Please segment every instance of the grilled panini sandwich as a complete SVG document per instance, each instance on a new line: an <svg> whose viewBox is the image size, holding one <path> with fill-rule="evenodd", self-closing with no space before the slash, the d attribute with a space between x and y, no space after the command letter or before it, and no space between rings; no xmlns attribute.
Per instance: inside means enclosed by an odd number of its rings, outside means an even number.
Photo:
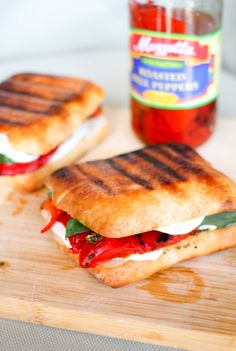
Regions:
<svg viewBox="0 0 236 351"><path fill-rule="evenodd" d="M80 156L103 139L107 133L107 122L102 112L101 104L104 96L103 90L91 82L76 78L37 74L24 74L16 74L0 84L0 184L9 183L20 190L32 191L42 186L45 177L53 171L73 162Z"/></svg>
<svg viewBox="0 0 236 351"><path fill-rule="evenodd" d="M59 246L68 253L82 267L87 269L101 281L113 287L117 287L146 278L181 261L236 246L236 184L226 176L216 170L190 147L183 144L169 143L152 146L108 159L90 162L60 169L53 173L48 180L47 185L51 193L42 206L43 213L49 221L42 233L50 229L55 233L55 239Z"/></svg>

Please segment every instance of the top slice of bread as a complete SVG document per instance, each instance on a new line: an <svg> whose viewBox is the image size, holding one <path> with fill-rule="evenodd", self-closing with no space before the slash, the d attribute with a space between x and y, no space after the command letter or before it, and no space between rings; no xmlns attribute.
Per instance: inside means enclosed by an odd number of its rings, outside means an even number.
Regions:
<svg viewBox="0 0 236 351"><path fill-rule="evenodd" d="M232 211L236 209L236 184L226 176L216 170L190 147L183 144L169 143L146 147L146 148L104 160L94 161L60 169L51 175L47 184L53 195L53 202L58 208L62 209L96 232L108 237L122 237L144 232L175 223L181 222L201 216L205 216L227 211Z"/></svg>
<svg viewBox="0 0 236 351"><path fill-rule="evenodd" d="M40 74L22 73L13 76L0 84L0 132L7 135L12 145L17 149L32 154L40 155L45 154L52 150L70 136L77 127L97 109L103 99L104 93L101 87L83 79Z"/></svg>

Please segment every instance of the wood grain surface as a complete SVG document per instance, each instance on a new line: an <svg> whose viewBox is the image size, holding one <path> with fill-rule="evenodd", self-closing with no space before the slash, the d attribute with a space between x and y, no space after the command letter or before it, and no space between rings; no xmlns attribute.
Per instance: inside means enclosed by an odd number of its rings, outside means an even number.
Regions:
<svg viewBox="0 0 236 351"><path fill-rule="evenodd" d="M145 342L180 347L190 350L201 351L236 350L236 248L226 251L186 262L146 280L118 289L112 289L99 283L85 270L81 269L72 262L55 246L50 234L42 235L39 232L44 223L39 210L40 204L46 195L46 188L32 195L25 195L6 189L1 189L0 222L0 317L14 319L63 328ZM205 145L199 148L199 152L217 167L236 180L236 120L223 119L218 122L216 133ZM135 137L129 126L129 115L126 110L108 109L107 113L111 123L111 134L99 147L88 154L83 160L97 159L136 149L142 145Z"/></svg>

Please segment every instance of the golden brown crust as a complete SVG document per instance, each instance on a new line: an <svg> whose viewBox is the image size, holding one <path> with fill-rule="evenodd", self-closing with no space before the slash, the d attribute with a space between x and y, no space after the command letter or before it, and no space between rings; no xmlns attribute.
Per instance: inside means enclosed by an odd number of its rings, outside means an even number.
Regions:
<svg viewBox="0 0 236 351"><path fill-rule="evenodd" d="M99 265L95 268L89 270L96 278L105 284L115 288L121 287L127 284L147 278L156 273L164 270L180 262L197 257L206 255L236 246L236 225L234 225L229 227L201 233L191 236L176 244L164 248L164 251L161 257L155 261L130 261L122 262L108 261ZM55 236L55 239L59 247L71 257L75 262L79 263L79 254L70 254L64 244Z"/></svg>
<svg viewBox="0 0 236 351"><path fill-rule="evenodd" d="M100 87L91 82L77 78L64 77L38 74L28 74L24 73L13 76L7 80L0 84L0 133L4 133L9 137L10 141L15 148L33 154L39 155L46 154L69 137L78 126L96 110L103 100L104 92Z"/></svg>
<svg viewBox="0 0 236 351"><path fill-rule="evenodd" d="M192 149L185 145L175 143L150 146L138 151L118 156L111 159L89 162L62 169L52 174L47 183L48 187L53 193L53 201L58 208L62 209L96 232L108 237L122 237L144 232L157 228L199 217L227 211L232 211L236 209L236 184L226 176L212 168L210 164L204 160Z"/></svg>
<svg viewBox="0 0 236 351"><path fill-rule="evenodd" d="M66 156L59 160L48 164L33 172L14 176L0 176L0 186L10 185L20 191L32 192L43 186L44 181L48 177L50 173L66 165L69 165L73 163L80 157L105 138L109 130L107 121L104 117L104 122L99 130L95 133L89 135L85 137L79 145Z"/></svg>

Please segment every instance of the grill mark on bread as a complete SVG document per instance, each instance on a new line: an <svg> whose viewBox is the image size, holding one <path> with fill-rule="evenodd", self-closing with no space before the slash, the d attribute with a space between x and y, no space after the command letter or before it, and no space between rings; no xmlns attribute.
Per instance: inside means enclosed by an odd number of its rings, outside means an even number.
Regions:
<svg viewBox="0 0 236 351"><path fill-rule="evenodd" d="M185 144L171 143L165 143L166 147L169 148L177 153L181 156L187 159L191 160L195 157L198 156L194 151L194 150L189 147L189 146ZM161 148L163 147L161 146L160 146Z"/></svg>
<svg viewBox="0 0 236 351"><path fill-rule="evenodd" d="M1 108L2 107L6 107L14 111L25 112L25 111L30 112L35 114L46 115L50 115L54 109L55 108L45 111L41 111L32 109L27 107L23 107L19 105L16 105L12 106L9 104L5 102L0 102L0 110Z"/></svg>
<svg viewBox="0 0 236 351"><path fill-rule="evenodd" d="M0 106L7 107L11 109L13 109L23 111L27 111L35 113L47 114L51 113L53 109L58 108L58 107L60 103L54 101L50 101L44 100L40 98L30 97L24 97L17 93L11 93L0 90Z"/></svg>
<svg viewBox="0 0 236 351"><path fill-rule="evenodd" d="M0 118L0 123L7 125L21 126L25 124L24 122L14 121L9 120L9 118L5 119L6 118Z"/></svg>
<svg viewBox="0 0 236 351"><path fill-rule="evenodd" d="M134 183L135 183L143 187L148 190L153 190L153 188L151 184L149 182L142 178L136 175L131 173L128 171L123 167L117 164L114 159L110 158L112 159L107 159L106 161L110 166L110 167L114 169L119 173L128 178Z"/></svg>
<svg viewBox="0 0 236 351"><path fill-rule="evenodd" d="M109 163L104 160L99 160L95 161L91 161L87 163L88 169L88 171L104 181L104 183L108 185L112 190L112 195L114 195L122 189L126 189L129 185L130 179L126 177L120 176L120 174L114 169L110 167Z"/></svg>
<svg viewBox="0 0 236 351"><path fill-rule="evenodd" d="M58 170L53 173L53 176L58 179L69 183L72 183L74 179L73 168L65 167L62 168Z"/></svg>
<svg viewBox="0 0 236 351"><path fill-rule="evenodd" d="M17 89L5 87L3 89L0 84L0 92L11 93L17 94L19 97L26 98L39 98L45 101L52 101L55 103L66 102L74 98L75 97L75 93L70 93L66 94L65 92L64 96L49 97L43 96L38 93L39 94L32 92L26 92L18 91Z"/></svg>
<svg viewBox="0 0 236 351"><path fill-rule="evenodd" d="M157 172L161 170L159 169L157 170L154 165L146 160L140 156L139 158L139 155L138 151L136 151L132 153L131 152L130 156L135 156L129 159L128 159L127 163L136 166L141 176L143 175L145 179L148 178L148 179L152 178L152 183L155 188L155 184L173 185L173 183L171 179L165 175L161 174L164 172ZM124 158L118 155L119 159L124 160ZM140 162L144 162L141 166ZM142 161L139 160L141 159Z"/></svg>
<svg viewBox="0 0 236 351"><path fill-rule="evenodd" d="M115 157L122 159L123 160L124 160L129 163L134 164L136 163L136 161L133 157L132 159L132 155L136 152L130 152L132 153L122 154Z"/></svg>
<svg viewBox="0 0 236 351"><path fill-rule="evenodd" d="M187 160L184 155L179 152L175 152L175 146L169 145L162 146L160 145L161 146L151 148L156 152L164 156L178 166L183 167L181 168L186 169L190 172L196 175L209 178L211 176L200 166L195 164L193 159L191 162L188 156ZM173 153L169 152L172 151ZM184 154L184 149L183 152Z"/></svg>
<svg viewBox="0 0 236 351"><path fill-rule="evenodd" d="M39 112L35 113L26 110L24 111L19 110L4 106L0 106L0 118L6 119L12 122L21 123L22 127L23 126L30 124L32 121L40 119L47 117L47 115Z"/></svg>
<svg viewBox="0 0 236 351"><path fill-rule="evenodd" d="M136 151L136 155L140 157L150 164L154 167L163 172L165 175L158 174L158 177L161 182L169 184L172 183L173 179L175 182L176 180L181 181L185 181L186 179L185 177L177 173L175 170L164 163L160 161L155 157L147 153L143 150L138 150L140 151Z"/></svg>
<svg viewBox="0 0 236 351"><path fill-rule="evenodd" d="M46 101L62 102L66 102L76 97L77 95L75 92L75 90L55 87L53 87L46 85L30 82L13 80L15 79L11 78L10 79L0 84L0 91L7 92L16 93L24 97L29 97L40 98Z"/></svg>
<svg viewBox="0 0 236 351"><path fill-rule="evenodd" d="M83 169L80 165L76 165L76 169L85 176L87 180L93 183L104 191L109 194L112 194L112 189L101 179L91 174Z"/></svg>
<svg viewBox="0 0 236 351"><path fill-rule="evenodd" d="M82 97L84 90L88 88L90 83L76 78L75 79L71 78L46 75L24 74L20 74L10 78L6 81L0 84L0 114L3 107L8 109L9 117L14 118L12 113L19 112L26 112L38 115L39 113L41 117L55 114L56 113L60 113L60 110L64 103L71 101L75 99L77 103ZM14 125L23 125L18 123Z"/></svg>

